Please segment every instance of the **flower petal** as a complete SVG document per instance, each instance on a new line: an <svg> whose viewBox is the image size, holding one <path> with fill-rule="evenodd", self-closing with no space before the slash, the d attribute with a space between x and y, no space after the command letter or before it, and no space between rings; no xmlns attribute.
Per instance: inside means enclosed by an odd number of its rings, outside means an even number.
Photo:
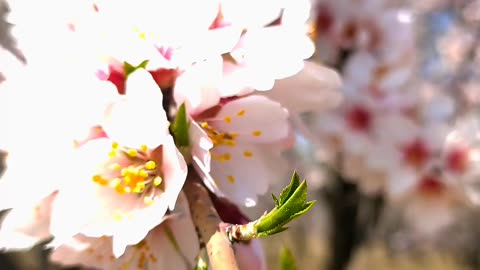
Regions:
<svg viewBox="0 0 480 270"><path fill-rule="evenodd" d="M51 205L53 200L55 199L56 193L53 193L39 202L38 204L34 205L25 204L17 207L9 211L3 218L0 228L0 248L6 248L7 250L18 249L25 249L30 248L39 242L48 239L50 236L49 228Z"/></svg>
<svg viewBox="0 0 480 270"><path fill-rule="evenodd" d="M244 144L238 144L234 147L222 146L216 146L212 151L211 175L216 185L225 196L235 202L250 207L256 205L257 197L258 194L263 194L267 191L269 184L273 177L272 173L269 166L269 162L273 162L274 158L266 154L254 145Z"/></svg>
<svg viewBox="0 0 480 270"><path fill-rule="evenodd" d="M149 73L144 70L138 70L128 76L127 83L127 95L111 105L107 110L104 128L109 137L123 145L137 148L145 144L151 148L155 148L163 143L169 133L168 127L169 123L165 112L162 106L162 93Z"/></svg>
<svg viewBox="0 0 480 270"><path fill-rule="evenodd" d="M102 165L102 155L98 153L108 153L108 149L111 148L111 141L107 139L98 139L83 145L79 155L84 154L78 160L78 164L86 164L81 170L82 174L73 179L65 186L61 190L53 207L51 229L53 234L61 242L78 233L82 233L88 236L97 237L104 235L115 235L114 250L117 255L121 255L126 246L138 243L150 230L161 222L168 207L173 208L185 180L187 168L183 158L174 145L173 138L168 136L162 152L162 168L165 191L156 191L152 204L146 204L138 194L119 194L114 188L107 186L101 186L91 181L91 177L96 174L98 165ZM80 200L83 204L77 204Z"/></svg>
<svg viewBox="0 0 480 270"><path fill-rule="evenodd" d="M190 115L198 113L219 103L220 97L219 92L217 88L220 82L222 73L222 61L221 57L216 57L211 59L199 62L190 67L185 71L176 79L174 93L174 98L177 104L181 104L185 102L187 110Z"/></svg>
<svg viewBox="0 0 480 270"><path fill-rule="evenodd" d="M305 66L300 72L293 76L276 81L273 90L262 92L262 94L280 103L291 111L299 113L309 111L319 111L329 109L338 105L341 100L341 94L339 90L341 80L337 72L317 64L313 62L305 61Z"/></svg>
<svg viewBox="0 0 480 270"><path fill-rule="evenodd" d="M244 142L264 143L282 139L288 136L289 129L288 120L288 112L280 104L265 97L254 95L233 100L223 106L216 116L217 120L211 124L220 131L237 134L236 140Z"/></svg>
<svg viewBox="0 0 480 270"><path fill-rule="evenodd" d="M95 238L82 235L77 235L64 244L56 248L51 254L50 259L55 262L65 265L83 265L89 267L108 269L193 269L194 260L199 251L199 244L195 228L191 220L188 204L184 195L181 195L175 212L161 224L152 229L142 241L136 245L127 247L125 253L118 258L115 258L112 248L112 237L103 237Z"/></svg>

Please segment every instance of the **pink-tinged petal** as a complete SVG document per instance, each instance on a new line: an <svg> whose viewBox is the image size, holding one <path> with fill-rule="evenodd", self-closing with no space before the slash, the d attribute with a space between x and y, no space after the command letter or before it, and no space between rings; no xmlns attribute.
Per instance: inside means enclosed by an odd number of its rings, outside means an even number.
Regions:
<svg viewBox="0 0 480 270"><path fill-rule="evenodd" d="M210 172L210 164L211 158L210 151L213 146L212 142L206 133L193 119L190 123L189 132L189 136L191 144L191 154L195 159L197 161L201 163L201 167L205 169L206 172Z"/></svg>
<svg viewBox="0 0 480 270"><path fill-rule="evenodd" d="M299 113L309 111L318 111L330 109L338 105L342 98L341 94L339 90L341 84L341 80L337 72L333 70L317 64L313 62L305 61L305 66L302 71L293 76L276 81L273 90L262 92L262 94L280 103L290 111Z"/></svg>
<svg viewBox="0 0 480 270"><path fill-rule="evenodd" d="M290 27L274 26L271 27L249 31L243 36L235 49L231 52L231 56L238 62L245 65L250 70L249 73L253 78L252 87L258 90L268 90L272 87L266 88L265 79L273 80L285 78L293 75L299 72L303 67L303 60L311 56L314 50L314 46L311 40L300 30ZM285 51L290 52L285 55Z"/></svg>
<svg viewBox="0 0 480 270"><path fill-rule="evenodd" d="M136 148L142 145L146 145L153 148L163 143L169 133L168 129L169 123L162 105L162 93L150 74L146 71L140 69L131 74L127 80L127 94L109 107L106 114L104 128L109 137L123 145Z"/></svg>
<svg viewBox="0 0 480 270"><path fill-rule="evenodd" d="M387 114L387 115L376 117L375 122L374 136L377 141L392 145L393 146L397 146L401 144L404 144L412 140L418 136L419 128L418 124L411 119L401 114Z"/></svg>
<svg viewBox="0 0 480 270"><path fill-rule="evenodd" d="M239 265L240 269L245 270L266 270L267 268L266 260L260 240L254 239L247 244L243 243L234 244L235 256Z"/></svg>
<svg viewBox="0 0 480 270"><path fill-rule="evenodd" d="M219 87L221 97L242 96L248 94L254 91L252 80L252 76L248 68L243 65L234 63L229 61L223 61L223 77ZM273 83L271 79L268 83Z"/></svg>
<svg viewBox="0 0 480 270"><path fill-rule="evenodd" d="M135 244L145 237L149 230L159 224L168 208L173 208L186 177L187 168L183 158L176 148L172 137L168 135L166 143L162 146L161 157L153 159L161 161L161 165L163 188L162 190L152 186L151 193L146 194L121 192L111 185L114 181L101 184L95 182L93 176L104 170L106 166L101 154L111 151L111 141L107 139L98 139L83 145L80 154L85 155L79 158L79 164L84 164L85 168L81 170L83 173L63 187L53 207L51 229L53 235L61 242L78 233L82 233L88 236L97 237L104 235L114 236L114 252L116 256L120 256L127 245ZM144 196L153 200L146 203ZM77 204L80 200L83 204Z"/></svg>
<svg viewBox="0 0 480 270"><path fill-rule="evenodd" d="M151 231L147 237L146 240L154 250L152 252L158 261L152 261L151 268L156 269L164 268L169 269L183 269L188 270L193 269L195 258L198 254L200 245L193 221L192 222L187 200L183 192L179 197L178 201L172 216L168 218L159 226Z"/></svg>
<svg viewBox="0 0 480 270"><path fill-rule="evenodd" d="M289 129L288 120L288 111L278 103L263 96L252 95L242 98L236 99L225 104L218 113L211 125L218 130L232 134L238 135L235 140L243 142L262 143L271 142L282 139L288 136Z"/></svg>
<svg viewBox="0 0 480 270"><path fill-rule="evenodd" d="M152 229L142 241L135 245L129 246L123 255L116 259L112 247L112 237L103 237L95 238L78 235L56 248L51 254L50 259L55 262L65 265L80 265L105 269L184 269L186 270L193 269L194 260L199 251L199 244L196 232L189 213L188 204L184 195L180 195L175 211L161 224Z"/></svg>
<svg viewBox="0 0 480 270"><path fill-rule="evenodd" d="M217 86L220 82L222 73L222 60L219 56L211 59L199 62L190 67L179 76L176 81L174 91L174 98L176 103L179 104L185 103L188 111L190 115L198 113L219 103L220 97Z"/></svg>
<svg viewBox="0 0 480 270"><path fill-rule="evenodd" d="M254 145L242 144L238 144L234 147L224 146L216 146L212 151L211 175L216 185L226 197L237 203L250 207L256 205L257 195L265 193L273 176L267 163L272 161L271 156L266 157L264 152L257 149Z"/></svg>
<svg viewBox="0 0 480 270"><path fill-rule="evenodd" d="M112 252L112 241L110 237L105 237L95 238L89 237L79 234L69 240L53 250L49 257L52 262L65 266L81 266L104 269L113 269L113 265L115 264L116 260Z"/></svg>
<svg viewBox="0 0 480 270"><path fill-rule="evenodd" d="M390 200L397 200L403 197L408 193L413 191L418 183L418 179L419 175L411 168L406 167L402 167L395 170L388 171L388 178L387 176L388 181L385 192L386 192L387 196Z"/></svg>
<svg viewBox="0 0 480 270"><path fill-rule="evenodd" d="M176 147L174 143L173 138L169 135L168 139L164 145L163 152L163 163L162 168L163 172L163 176L165 183L165 190L166 200L168 201L169 209L173 210L175 203L180 192L183 187L187 174L188 170L187 165L182 155Z"/></svg>
<svg viewBox="0 0 480 270"><path fill-rule="evenodd" d="M8 250L17 249L26 249L31 247L41 241L48 239L50 236L49 226L50 220L51 205L53 200L55 199L56 193L53 193L39 202L35 205L23 204L11 210L5 215L0 223L0 249L4 248Z"/></svg>

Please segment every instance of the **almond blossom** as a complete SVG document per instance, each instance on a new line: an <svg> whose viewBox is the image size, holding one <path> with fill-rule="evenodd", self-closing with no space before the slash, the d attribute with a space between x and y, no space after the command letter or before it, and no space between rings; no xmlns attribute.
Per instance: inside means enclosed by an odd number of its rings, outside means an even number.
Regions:
<svg viewBox="0 0 480 270"><path fill-rule="evenodd" d="M104 235L113 236L114 250L116 256L120 256L127 245L135 244L142 240L151 228L159 224L167 210L173 208L186 177L186 165L181 155L176 148L168 130L169 123L162 107L162 95L149 73L143 70L133 72L127 81L128 94L120 97L113 88L95 88L100 97L104 91L111 91L114 98L102 104L111 104L103 108L105 115L104 121L97 117L97 124L102 124L102 128L90 140L73 142L83 134L69 134L58 129L61 122L56 122L50 119L52 126L46 130L45 138L55 135L52 139L57 139L51 144L43 147L34 142L29 148L26 143L18 144L13 136L6 150L13 151L8 160L8 169L2 180L2 192L6 192L25 182L23 172L24 162L34 158L30 152L34 150L49 153L40 161L32 161L40 172L49 167L52 159L62 157L64 164L52 177L48 174L32 180L41 188L36 190L36 195L23 202L30 205L52 192L59 191L52 205L49 232L58 244L79 232L89 236L99 237ZM17 126L20 116L11 115L6 121L11 121L12 135L17 134L23 126ZM3 207L7 208L13 206L15 214L15 200L10 200L8 195ZM100 112L102 105L91 110ZM132 230L126 235L125 230ZM83 204L77 205L80 200Z"/></svg>
<svg viewBox="0 0 480 270"><path fill-rule="evenodd" d="M161 92L149 74L142 69L130 75L127 81L127 94L108 108L105 120L102 126L106 135L78 146L78 161L81 169L77 176L71 179L68 186L62 188L53 205L51 230L53 235L60 238L71 236L71 234L81 232L88 236L99 237L103 235L113 236L114 252L116 256L120 256L127 245L139 243L150 229L160 223L167 209L173 209L178 195L184 183L187 169L183 158L176 148L168 130L169 123L163 110ZM83 205L74 209L75 215L66 220L78 200L85 201ZM132 231L125 235L124 230Z"/></svg>
<svg viewBox="0 0 480 270"><path fill-rule="evenodd" d="M288 113L281 105L262 96L251 95L226 101L200 114L192 116L193 118L203 130L204 141L208 137L212 143L205 145L207 149L197 150L195 145L191 153L203 153L203 157L194 157L198 164L198 168L202 170L207 186L220 195L226 196L235 202L249 206L255 205L257 195L265 193L268 187L268 179L272 178L269 172L268 160L279 154L271 149L261 149L271 143L281 140L289 135L289 128L287 120ZM201 162L211 160L210 165ZM205 158L205 155L210 155L212 158ZM200 136L202 131L198 131ZM206 153L209 149L209 154Z"/></svg>
<svg viewBox="0 0 480 270"><path fill-rule="evenodd" d="M8 250L24 249L51 238L52 260L60 264L107 269L158 268L193 269L200 245L182 190L187 174L199 174L213 199L223 198L250 208L287 167L281 153L292 145L294 135L289 123L289 110L298 113L337 105L340 98L336 91L340 82L335 73L305 60L313 54L314 48L307 25L311 1L269 1L259 4L254 1L239 2L227 0L198 1L144 0L139 2L106 0L72 1L48 0L40 4L11 0L13 10L8 19L15 26L13 31L27 65L8 65L7 80L0 85L0 126L7 126L7 132L1 133L0 147L8 152L7 169L0 182L0 210L9 209L0 226L0 248ZM258 241L234 246L242 269L266 269L264 256ZM179 116L182 103L187 110L188 148L180 145L172 120ZM317 104L324 97L322 91L328 91L328 102Z"/></svg>
<svg viewBox="0 0 480 270"><path fill-rule="evenodd" d="M81 234L77 235L67 242L60 246L54 249L49 258L54 262L69 266L81 265L98 269L155 269L159 268L180 269L193 269L195 263L195 259L199 251L199 245L194 226L191 220L187 202L185 196L181 193L174 212L165 217L163 222L150 230L143 240L136 244L128 246L122 256L116 258L115 254L112 249L113 241L111 237L104 236L95 238L86 236Z"/></svg>
<svg viewBox="0 0 480 270"><path fill-rule="evenodd" d="M308 19L309 1L302 1L294 4L286 1L278 8L279 3L263 6L271 9L270 13L265 12L264 15L270 14L270 21L265 21L263 25L258 25L250 27L246 27L246 31L241 37L238 43L232 50L230 54L234 63L229 72L233 76L238 76L236 73L242 74L243 81L236 81L246 88L258 90L268 90L273 87L275 80L282 79L293 75L299 72L303 67L303 60L308 58L313 54L314 48L313 44L308 35L306 20ZM228 12L223 18L228 21ZM252 3L247 2L246 6ZM226 6L231 1L227 1ZM285 54L286 50L290 53Z"/></svg>

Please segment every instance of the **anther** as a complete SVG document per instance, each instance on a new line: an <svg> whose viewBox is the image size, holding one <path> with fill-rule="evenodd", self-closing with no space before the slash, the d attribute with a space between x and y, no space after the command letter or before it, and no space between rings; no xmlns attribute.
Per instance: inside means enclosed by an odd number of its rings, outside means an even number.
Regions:
<svg viewBox="0 0 480 270"><path fill-rule="evenodd" d="M145 163L145 168L148 170L154 170L156 167L156 163L153 161L149 161Z"/></svg>
<svg viewBox="0 0 480 270"><path fill-rule="evenodd" d="M138 153L136 149L128 149L126 153L131 157L136 157Z"/></svg>

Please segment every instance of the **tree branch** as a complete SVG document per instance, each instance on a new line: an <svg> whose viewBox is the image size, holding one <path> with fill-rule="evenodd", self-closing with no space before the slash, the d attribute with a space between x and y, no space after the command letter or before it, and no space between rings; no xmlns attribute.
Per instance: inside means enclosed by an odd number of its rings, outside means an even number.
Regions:
<svg viewBox="0 0 480 270"><path fill-rule="evenodd" d="M184 190L188 199L191 215L200 237L200 240L207 245L206 246L211 267L214 270L238 270L239 268L237 264L232 246L225 232L226 225L223 223L213 205L212 201L210 200L208 192L201 183L196 171L190 168Z"/></svg>

